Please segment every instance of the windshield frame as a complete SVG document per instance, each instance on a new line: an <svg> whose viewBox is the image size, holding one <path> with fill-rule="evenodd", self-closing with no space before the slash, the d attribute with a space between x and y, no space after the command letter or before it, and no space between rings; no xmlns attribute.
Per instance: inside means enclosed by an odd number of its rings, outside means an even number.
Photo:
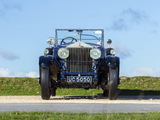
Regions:
<svg viewBox="0 0 160 120"><path fill-rule="evenodd" d="M56 43L58 46L58 32L61 31L69 31L67 32L72 31L77 31L75 32L80 31L94 31L92 32L97 31L101 31L101 41L100 45L104 47L104 30L102 29L55 29L55 38L57 43ZM82 32L81 37L83 35L95 37L96 38L98 42L98 38L92 34L88 35L90 34L83 34ZM88 39L88 42L85 43L90 43ZM81 38L80 39L81 41ZM91 43L92 43L92 42L91 41Z"/></svg>

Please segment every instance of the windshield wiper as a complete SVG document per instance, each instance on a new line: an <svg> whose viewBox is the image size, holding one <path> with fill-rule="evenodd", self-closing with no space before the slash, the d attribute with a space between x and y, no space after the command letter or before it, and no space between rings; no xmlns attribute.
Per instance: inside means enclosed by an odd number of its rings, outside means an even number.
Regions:
<svg viewBox="0 0 160 120"><path fill-rule="evenodd" d="M91 36L95 38L100 41L100 38L96 37L96 36L88 34L80 34L86 36Z"/></svg>

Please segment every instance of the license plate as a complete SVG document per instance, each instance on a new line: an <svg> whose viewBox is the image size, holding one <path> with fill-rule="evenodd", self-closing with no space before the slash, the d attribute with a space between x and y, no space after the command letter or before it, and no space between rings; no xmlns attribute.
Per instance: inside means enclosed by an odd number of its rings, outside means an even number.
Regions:
<svg viewBox="0 0 160 120"><path fill-rule="evenodd" d="M88 83L92 82L92 76L67 76L67 82L70 83Z"/></svg>

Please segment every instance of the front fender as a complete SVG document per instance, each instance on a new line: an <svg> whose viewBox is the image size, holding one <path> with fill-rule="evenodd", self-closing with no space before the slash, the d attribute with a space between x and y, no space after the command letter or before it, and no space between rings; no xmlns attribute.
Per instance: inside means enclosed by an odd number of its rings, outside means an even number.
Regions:
<svg viewBox="0 0 160 120"><path fill-rule="evenodd" d="M109 55L111 56L106 56L105 60L106 59L107 66L112 67L112 68L119 67L120 61L119 57L115 56L113 56Z"/></svg>
<svg viewBox="0 0 160 120"><path fill-rule="evenodd" d="M40 56L39 59L39 66L43 67L41 68L45 68L49 67L50 64L53 59L53 56L49 55L47 56Z"/></svg>

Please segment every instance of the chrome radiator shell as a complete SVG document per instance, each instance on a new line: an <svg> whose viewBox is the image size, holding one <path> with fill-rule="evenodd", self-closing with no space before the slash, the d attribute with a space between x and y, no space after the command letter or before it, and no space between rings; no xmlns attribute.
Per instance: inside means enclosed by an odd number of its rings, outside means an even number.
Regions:
<svg viewBox="0 0 160 120"><path fill-rule="evenodd" d="M90 52L91 48L68 48L69 52L69 57L68 57L66 62L67 62L66 64L67 72L91 72L92 70L92 58L90 56Z"/></svg>

